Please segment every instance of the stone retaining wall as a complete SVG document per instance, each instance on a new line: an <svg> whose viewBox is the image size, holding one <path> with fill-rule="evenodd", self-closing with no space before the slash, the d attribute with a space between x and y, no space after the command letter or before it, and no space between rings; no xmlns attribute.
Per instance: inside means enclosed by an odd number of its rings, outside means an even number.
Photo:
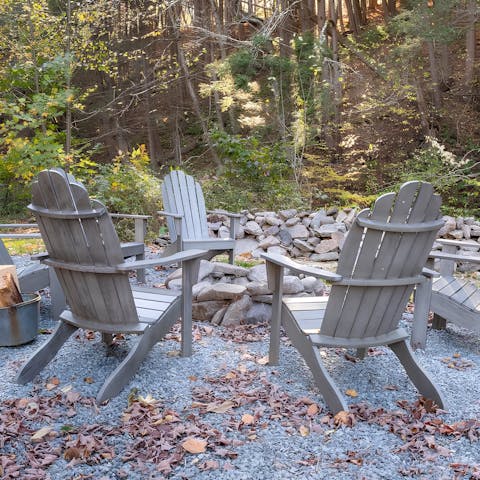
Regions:
<svg viewBox="0 0 480 480"><path fill-rule="evenodd" d="M337 260L345 238L357 212L353 209L332 209L313 212L299 212L295 210L284 210L277 212L243 212L237 237L236 254L256 258L263 252L279 253L311 262L321 262ZM271 321L271 295L267 285L266 269L264 263L248 268L217 262L201 261L199 281L194 287L193 319L229 326L244 323L259 323ZM445 224L439 233L440 237L460 240L466 239L480 243L480 222L472 218L456 218L444 216ZM321 280L307 276L285 275L283 288L285 294L299 296L326 294L326 286ZM219 214L210 214L208 220L212 236L216 235L225 238L229 236L229 218ZM172 289L181 288L181 270L177 270L166 279L166 286ZM480 256L479 252L465 251L469 255ZM480 264L475 267L467 266L480 270Z"/></svg>

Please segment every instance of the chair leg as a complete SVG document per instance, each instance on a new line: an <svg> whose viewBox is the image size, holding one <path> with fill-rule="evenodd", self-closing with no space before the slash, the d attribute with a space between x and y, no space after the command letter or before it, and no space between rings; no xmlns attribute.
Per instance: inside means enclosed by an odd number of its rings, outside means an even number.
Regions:
<svg viewBox="0 0 480 480"><path fill-rule="evenodd" d="M444 408L445 404L443 397L438 388L428 375L418 363L414 356L414 354L406 340L405 340L389 345L389 346L401 362L412 382L417 388L422 395L434 401L440 408Z"/></svg>
<svg viewBox="0 0 480 480"><path fill-rule="evenodd" d="M234 263L234 258L235 258L234 254L234 250L232 249L233 250L229 250L228 254L229 258L229 262L232 266Z"/></svg>
<svg viewBox="0 0 480 480"><path fill-rule="evenodd" d="M143 268L141 269L137 269L136 272L137 277L137 281L141 283L145 283L145 269ZM136 261L140 261L145 259L145 254L144 253L136 255Z"/></svg>
<svg viewBox="0 0 480 480"><path fill-rule="evenodd" d="M97 395L96 400L97 404L100 404L117 395L134 375L140 365L155 343L153 337L147 334L142 334L137 344L132 348L127 356L110 375L104 383Z"/></svg>
<svg viewBox="0 0 480 480"><path fill-rule="evenodd" d="M425 348L427 335L427 329L431 299L432 285L432 279L428 278L423 282L417 285L416 286L414 298L414 313L411 338L410 342L413 349Z"/></svg>
<svg viewBox="0 0 480 480"><path fill-rule="evenodd" d="M357 348L356 355L359 360L363 360L365 357L367 352L367 348Z"/></svg>
<svg viewBox="0 0 480 480"><path fill-rule="evenodd" d="M134 375L141 363L155 344L165 336L178 318L180 314L180 302L175 302L169 308L157 322L146 329L135 346L131 349L129 353L113 372L108 377L99 391L96 398L96 402L100 404L117 395Z"/></svg>
<svg viewBox="0 0 480 480"><path fill-rule="evenodd" d="M24 384L30 381L51 361L62 346L77 329L78 328L65 322L61 321L57 328L49 340L42 345L33 355L22 368L17 375L16 382L20 384Z"/></svg>
<svg viewBox="0 0 480 480"><path fill-rule="evenodd" d="M434 313L432 323L432 328L438 330L442 330L446 328L446 323L447 323L446 319Z"/></svg>
<svg viewBox="0 0 480 480"><path fill-rule="evenodd" d="M66 298L55 271L52 267L49 267L49 282L50 286L51 308L51 315L54 320L58 320L61 313L65 310L66 306Z"/></svg>
<svg viewBox="0 0 480 480"><path fill-rule="evenodd" d="M284 327L293 345L303 357L307 365L310 369L314 378L316 384L324 398L324 399L332 413L336 414L341 411L348 411L349 408L343 396L328 372L325 368L322 361L319 347L312 344L308 337L289 321L284 321Z"/></svg>

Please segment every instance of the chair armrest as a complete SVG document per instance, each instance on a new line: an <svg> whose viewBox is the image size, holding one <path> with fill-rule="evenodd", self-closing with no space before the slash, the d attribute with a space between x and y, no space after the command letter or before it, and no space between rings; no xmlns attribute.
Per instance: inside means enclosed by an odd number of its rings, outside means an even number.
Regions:
<svg viewBox="0 0 480 480"><path fill-rule="evenodd" d="M224 210L218 209L220 210L207 210L207 213L210 214L215 214L224 215L231 218L236 218L240 219L242 216L242 214L238 214L229 212Z"/></svg>
<svg viewBox="0 0 480 480"><path fill-rule="evenodd" d="M297 273L302 273L318 277L331 282L338 282L342 280L342 276L338 274L314 267L310 267L305 265L302 265L292 260L287 257L277 254L263 253L259 255L266 260L280 266L288 268L293 271Z"/></svg>
<svg viewBox="0 0 480 480"><path fill-rule="evenodd" d="M5 234L0 233L0 238L14 239L17 238L41 238L41 233L27 233L23 234L7 233L3 233ZM34 223L29 223L27 224L0 224L0 229L17 229L38 228L38 224Z"/></svg>
<svg viewBox="0 0 480 480"><path fill-rule="evenodd" d="M423 268L421 274L422 272L422 275L428 278L436 278L441 276L440 273L434 270L427 268Z"/></svg>
<svg viewBox="0 0 480 480"><path fill-rule="evenodd" d="M8 234L0 234L0 238L13 239L32 238L41 238L41 234L40 233L36 233L20 234L6 233Z"/></svg>
<svg viewBox="0 0 480 480"><path fill-rule="evenodd" d="M116 270L121 271L127 271L136 269L141 268L147 268L151 267L164 265L168 265L185 261L191 260L197 258L201 258L208 253L206 250L193 249L191 250L179 252L169 256L156 258L157 259L143 260L123 263L116 266Z"/></svg>
<svg viewBox="0 0 480 480"><path fill-rule="evenodd" d="M440 244L443 245L449 246L464 247L473 247L480 248L480 244L476 242L467 240L460 240L444 239L440 238L435 240L435 242Z"/></svg>
<svg viewBox="0 0 480 480"><path fill-rule="evenodd" d="M465 255L461 255L454 253L450 253L439 251L431 251L429 254L429 258L444 260L450 260L458 262L469 263L480 263L480 257L469 256Z"/></svg>
<svg viewBox="0 0 480 480"><path fill-rule="evenodd" d="M156 213L160 216L167 216L171 217L175 219L181 219L185 216L183 215L177 214L169 212L163 211L157 211Z"/></svg>
<svg viewBox="0 0 480 480"><path fill-rule="evenodd" d="M110 213L111 217L115 218L134 219L134 236L136 242L144 243L147 226L147 220L152 217L149 215L130 214L118 213Z"/></svg>
<svg viewBox="0 0 480 480"><path fill-rule="evenodd" d="M30 223L24 224L26 223L22 223L20 224L0 224L0 228L38 228L38 224L34 223Z"/></svg>
<svg viewBox="0 0 480 480"><path fill-rule="evenodd" d="M147 219L151 218L151 215L130 214L116 213L110 213L108 214L112 217L119 218L126 218L139 219L143 219L147 220Z"/></svg>

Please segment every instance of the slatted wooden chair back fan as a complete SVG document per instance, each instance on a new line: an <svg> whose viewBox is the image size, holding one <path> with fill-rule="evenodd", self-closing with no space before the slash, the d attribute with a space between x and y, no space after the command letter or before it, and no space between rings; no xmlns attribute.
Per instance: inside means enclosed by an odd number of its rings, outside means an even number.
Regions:
<svg viewBox="0 0 480 480"><path fill-rule="evenodd" d="M280 255L268 254L261 255L266 259L270 288L274 291L272 330L270 348L270 363L278 363L280 322L284 326L291 341L304 357L330 408L334 411L347 410L346 402L323 365L319 352L319 347L349 347L363 350L371 346L388 345L400 359L410 377L421 393L443 406L443 400L437 388L417 363L407 341L408 333L398 325L413 289L417 286L415 315L427 315L429 300L429 273L423 270L437 232L443 223L440 212L441 198L434 193L431 184L419 182L410 182L403 185L397 194L389 193L378 198L372 209L366 209L358 214L348 234L340 256L336 273L326 272L316 268L303 266ZM332 282L330 297L289 298L282 296L282 277L285 268L323 278Z"/></svg>
<svg viewBox="0 0 480 480"><path fill-rule="evenodd" d="M77 328L91 329L100 332L104 341L109 343L114 333L132 333L141 334L140 340L104 384L96 398L99 403L117 394L136 371L142 360L155 343L159 341L181 315L184 328L182 342L183 352L186 356L191 353L191 297L192 275L197 269L198 259L206 252L194 250L161 259L137 261L125 263L120 243L111 219L105 207L101 202L90 199L83 185L60 169L42 170L32 188L32 202L29 208L34 213L49 255L42 261L55 270L70 307L62 312L60 325L50 339L34 355L21 370L17 378L20 383L28 382L51 360L62 345ZM166 265L183 261L183 294L168 293L159 289L131 288L128 276L129 270L158 265Z"/></svg>
<svg viewBox="0 0 480 480"><path fill-rule="evenodd" d="M223 211L217 212L230 218L229 238L214 238L209 235L207 220L207 212L203 192L200 184L191 176L179 170L174 170L164 177L162 187L163 211L158 211L159 215L166 217L171 243L168 251L179 251L197 248L208 250L207 259L225 251L229 254L229 262L233 264L236 232L239 221L241 215Z"/></svg>

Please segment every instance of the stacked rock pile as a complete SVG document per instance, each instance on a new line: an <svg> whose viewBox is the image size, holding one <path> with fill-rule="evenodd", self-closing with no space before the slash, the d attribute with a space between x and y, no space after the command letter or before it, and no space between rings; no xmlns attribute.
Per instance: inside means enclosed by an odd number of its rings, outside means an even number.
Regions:
<svg viewBox="0 0 480 480"><path fill-rule="evenodd" d="M351 225L356 213L354 209L340 210L336 208L314 212L299 211L292 209L277 212L265 211L253 213L243 210L237 235L236 254L251 253L253 257L258 257L264 251L288 255L293 258L302 257L308 258L312 261L330 261L337 260L346 232ZM226 239L229 234L227 217L213 213L209 218L209 228L213 234Z"/></svg>
<svg viewBox="0 0 480 480"><path fill-rule="evenodd" d="M256 258L263 252L278 253L295 258L301 258L309 262L325 262L337 260L346 235L356 215L355 209L330 209L313 212L299 211L292 209L275 212L268 211L256 212L243 211L236 243L236 254ZM249 268L218 262L201 261L199 281L194 287L193 317L197 320L206 321L227 326L243 323L259 323L268 322L271 317L271 293L268 288L265 264L260 264ZM445 224L439 232L439 237L460 240L465 239L476 242L480 245L480 221L470 218L444 216ZM284 277L284 293L290 296L321 295L327 292L324 282L313 277L288 275ZM229 217L216 213L209 215L208 223L211 234L222 238L229 238ZM165 283L168 288L181 288L181 270L177 270L168 277ZM460 249L459 253L472 256L480 256L478 249L466 248ZM480 269L480 265L466 264L458 266L461 271ZM440 248L439 244L433 248Z"/></svg>
<svg viewBox="0 0 480 480"><path fill-rule="evenodd" d="M254 257L259 257L260 253L267 251L287 255L293 258L302 257L314 262L332 261L337 260L344 241L345 236L357 213L355 209L344 209L333 208L326 210L320 210L315 212L299 211L292 209L276 212L255 212L243 211L237 238L236 254L250 254ZM471 218L444 216L445 225L439 232L439 237L443 238L461 240L472 240L480 243L480 221ZM214 214L209 216L209 228L212 234L222 238L228 238L229 234L228 225L229 219L225 216ZM476 255L471 248L460 249L460 254Z"/></svg>
<svg viewBox="0 0 480 480"><path fill-rule="evenodd" d="M193 288L193 318L197 320L208 321L218 325L230 326L242 323L264 323L270 321L272 296L267 284L266 267L262 264L247 268L226 263L202 260L199 273L199 281ZM325 285L321 280L308 276L285 275L283 285L284 294L301 296L310 295L321 295L325 293ZM174 289L181 288L181 268L168 276L165 282L167 288Z"/></svg>

